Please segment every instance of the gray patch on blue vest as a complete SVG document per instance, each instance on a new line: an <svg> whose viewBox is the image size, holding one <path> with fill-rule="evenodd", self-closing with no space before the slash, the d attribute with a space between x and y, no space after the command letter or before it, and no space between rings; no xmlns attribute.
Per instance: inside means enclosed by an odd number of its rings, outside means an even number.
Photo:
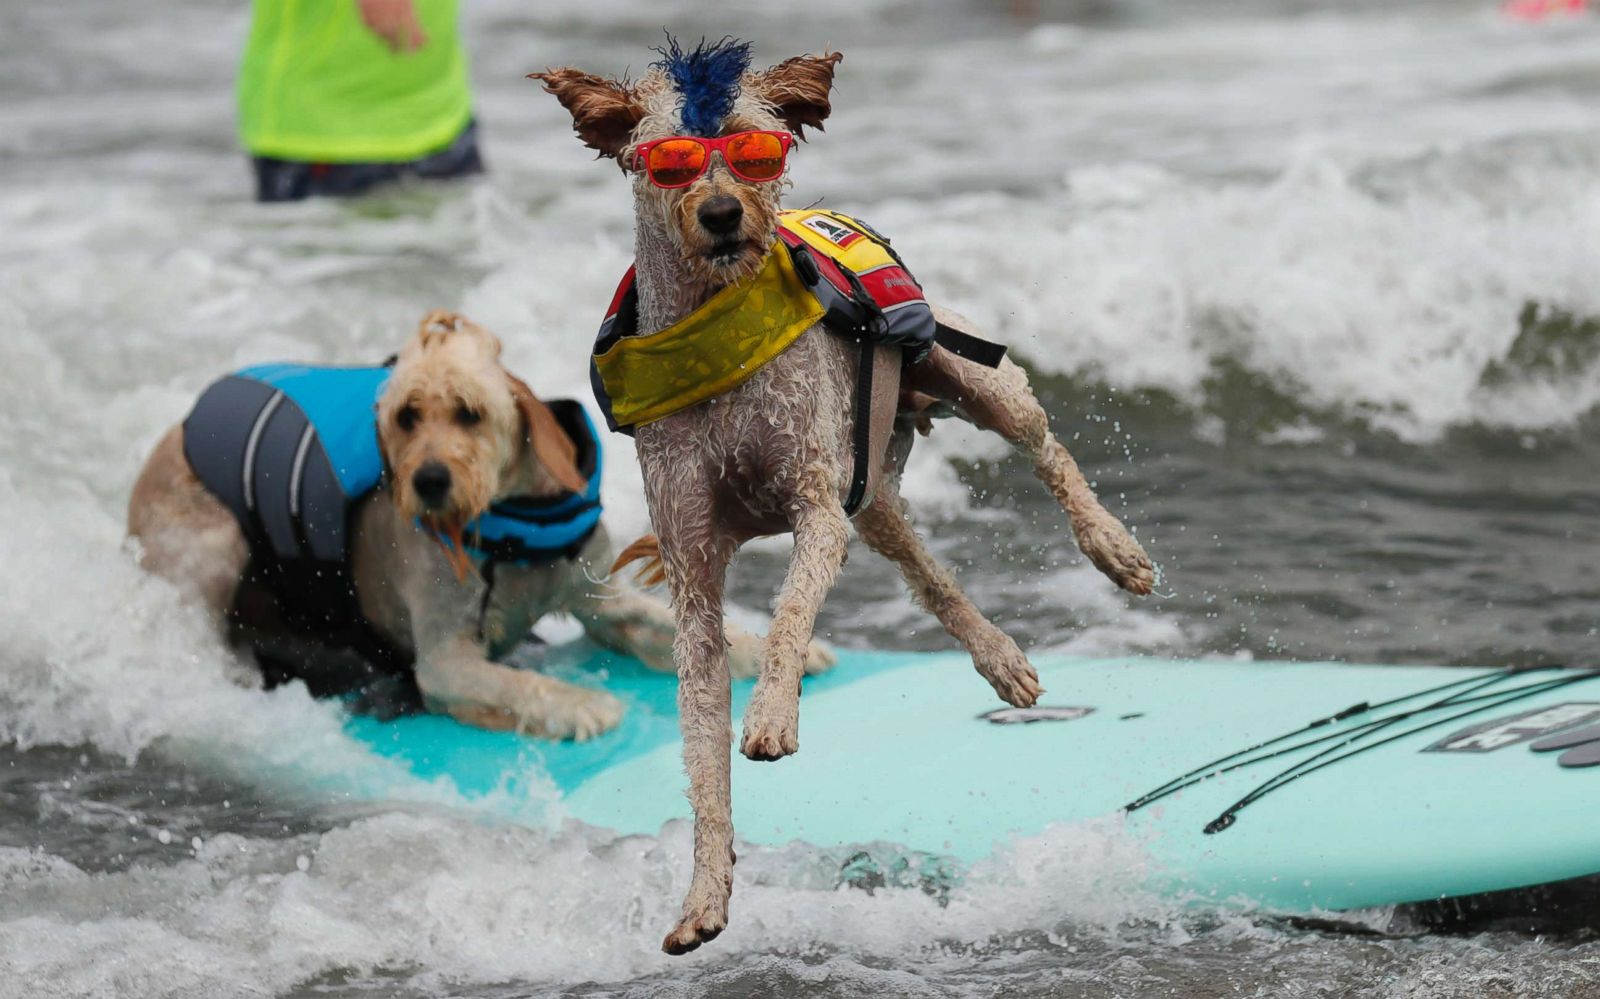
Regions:
<svg viewBox="0 0 1600 999"><path fill-rule="evenodd" d="M347 553L347 521L349 508L359 497L346 496L327 456L307 418L292 399L270 384L230 375L208 387L184 422L184 451L190 465L203 484L234 513L253 548L263 547L278 559L343 563Z"/></svg>

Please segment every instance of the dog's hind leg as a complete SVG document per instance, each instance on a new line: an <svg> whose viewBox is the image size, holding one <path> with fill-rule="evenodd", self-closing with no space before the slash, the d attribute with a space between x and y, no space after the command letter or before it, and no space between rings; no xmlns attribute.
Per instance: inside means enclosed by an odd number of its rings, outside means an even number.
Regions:
<svg viewBox="0 0 1600 999"><path fill-rule="evenodd" d="M690 781L689 796L694 816L694 869L678 922L662 943L664 952L684 954L715 938L726 927L734 863L730 776L731 756L731 691L724 623L723 597L726 570L737 545L714 525L706 497L711 487L693 490L675 488L652 492L649 485L662 477L646 466L645 478L675 619L674 656L678 671L678 701L685 766Z"/></svg>
<svg viewBox="0 0 1600 999"><path fill-rule="evenodd" d="M671 610L651 597L613 585L601 584L576 598L569 609L584 628L589 638L604 647L638 659L653 670L675 671L672 649L675 626ZM730 675L736 679L758 676L765 643L760 636L729 622L724 625L729 654ZM824 672L837 664L837 656L822 642L812 641L808 646L804 666L807 676Z"/></svg>
<svg viewBox="0 0 1600 999"><path fill-rule="evenodd" d="M847 556L848 522L834 488L816 482L795 515L793 527L794 547L767 639L758 681L746 710L741 753L753 760L776 760L798 751L798 717L801 679L806 670L807 651L818 612Z"/></svg>
<svg viewBox="0 0 1600 999"><path fill-rule="evenodd" d="M952 573L929 552L910 521L907 505L898 490L898 478L886 475L871 504L861 511L854 521L859 536L868 546L898 566L917 603L936 617L947 632L968 650L979 673L988 681L1002 700L1017 707L1031 706L1042 692L1036 671L1014 640L985 618L959 586Z"/></svg>
<svg viewBox="0 0 1600 999"><path fill-rule="evenodd" d="M182 426L173 428L159 441L137 479L130 495L127 524L129 536L139 539L141 567L173 584L183 593L198 600L207 610L220 640L234 646L238 656L225 658L223 668L231 680L245 687L261 687L264 678L247 649L229 634L229 616L250 558L249 544L233 513L198 480L183 454Z"/></svg>
<svg viewBox="0 0 1600 999"><path fill-rule="evenodd" d="M213 614L219 628L223 628L250 556L248 543L233 513L201 484L183 456L182 427L174 427L158 442L129 495L128 533L139 540L141 565L152 574L167 579L183 591L199 599Z"/></svg>
<svg viewBox="0 0 1600 999"><path fill-rule="evenodd" d="M1104 509L1069 452L1050 431L1048 417L1029 386L1027 374L1007 357L994 369L975 363L937 346L923 362L907 367L902 387L951 403L963 417L980 427L997 433L1032 457L1035 473L1067 512L1081 551L1113 582L1135 594L1148 594L1154 583L1154 570L1144 550L1116 517ZM958 329L971 325L960 317L936 308L939 320Z"/></svg>

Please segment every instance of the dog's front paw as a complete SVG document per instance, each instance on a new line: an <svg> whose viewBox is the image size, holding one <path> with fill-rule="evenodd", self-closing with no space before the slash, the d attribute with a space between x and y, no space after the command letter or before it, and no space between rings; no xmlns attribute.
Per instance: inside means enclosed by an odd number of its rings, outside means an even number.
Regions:
<svg viewBox="0 0 1600 999"><path fill-rule="evenodd" d="M990 684L1001 699L1017 708L1034 705L1043 691L1036 671L1015 641L992 625L988 626L970 641L969 648L976 669Z"/></svg>
<svg viewBox="0 0 1600 999"><path fill-rule="evenodd" d="M1077 536L1080 548L1098 569L1121 588L1137 595L1145 595L1151 592L1155 578L1153 566L1145 551L1121 523L1108 513L1103 512L1078 527Z"/></svg>
<svg viewBox="0 0 1600 999"><path fill-rule="evenodd" d="M620 723L625 711L623 702L608 693L564 684L560 690L545 693L534 699L519 713L524 730L547 738L585 741L612 729Z"/></svg>
<svg viewBox="0 0 1600 999"><path fill-rule="evenodd" d="M798 690L787 692L779 691L774 684L761 681L757 685L745 712L744 734L741 746L741 753L752 761L773 761L798 751Z"/></svg>
<svg viewBox="0 0 1600 999"><path fill-rule="evenodd" d="M729 898L731 894L731 871L722 885L718 885L713 877L696 877L685 900L680 920L663 941L662 948L667 954L678 955L685 954L714 939L724 930L727 924Z"/></svg>

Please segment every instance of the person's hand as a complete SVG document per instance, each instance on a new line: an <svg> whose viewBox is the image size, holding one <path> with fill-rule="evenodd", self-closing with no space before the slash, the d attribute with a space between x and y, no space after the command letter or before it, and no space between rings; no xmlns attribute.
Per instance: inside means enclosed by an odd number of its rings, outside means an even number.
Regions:
<svg viewBox="0 0 1600 999"><path fill-rule="evenodd" d="M356 0L362 19L368 28L388 45L395 52L408 53L420 49L428 40L418 20L413 0Z"/></svg>

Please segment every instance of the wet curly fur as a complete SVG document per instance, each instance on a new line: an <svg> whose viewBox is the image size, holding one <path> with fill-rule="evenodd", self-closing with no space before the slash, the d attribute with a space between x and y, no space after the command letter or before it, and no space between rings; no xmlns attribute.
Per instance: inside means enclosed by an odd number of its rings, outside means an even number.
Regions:
<svg viewBox="0 0 1600 999"><path fill-rule="evenodd" d="M790 349L726 395L637 428L636 441L656 542L629 546L640 557L658 557L679 626L675 646L684 752L695 819L695 867L679 921L662 944L669 953L683 953L715 937L726 925L734 859L729 782L729 678L721 623L725 571L739 546L757 536L792 531L795 541L757 684L746 714L741 750L750 759L773 760L797 751L801 656L819 608L846 556L849 523L841 506L852 466L854 372L860 347L817 326L803 334ZM978 671L1009 704L1032 705L1041 692L1036 673L1014 641L987 621L925 547L909 521L898 481L916 429L931 415L957 415L1000 434L1033 458L1036 473L1064 507L1083 551L1115 582L1134 593L1148 593L1154 579L1149 559L1119 522L1101 507L1068 452L1054 437L1021 369L1009 361L988 369L936 348L926 360L903 371L897 350L876 347L868 499L854 522L859 537L898 566L916 598L968 650ZM759 184L741 181L715 158L710 169L686 189L661 190L637 172L633 176L639 333L651 333L677 321L721 288L753 275L774 243L777 214L787 179ZM638 143L695 129L671 70L658 64L634 84L563 68L534 74L573 116L574 129L587 145L627 166ZM841 54L795 56L765 71L745 73L714 135L748 130L821 128L830 111L832 79ZM701 208L715 198L734 198L742 212L732 234L715 232L700 220ZM969 329L964 319L936 308L941 323Z"/></svg>

